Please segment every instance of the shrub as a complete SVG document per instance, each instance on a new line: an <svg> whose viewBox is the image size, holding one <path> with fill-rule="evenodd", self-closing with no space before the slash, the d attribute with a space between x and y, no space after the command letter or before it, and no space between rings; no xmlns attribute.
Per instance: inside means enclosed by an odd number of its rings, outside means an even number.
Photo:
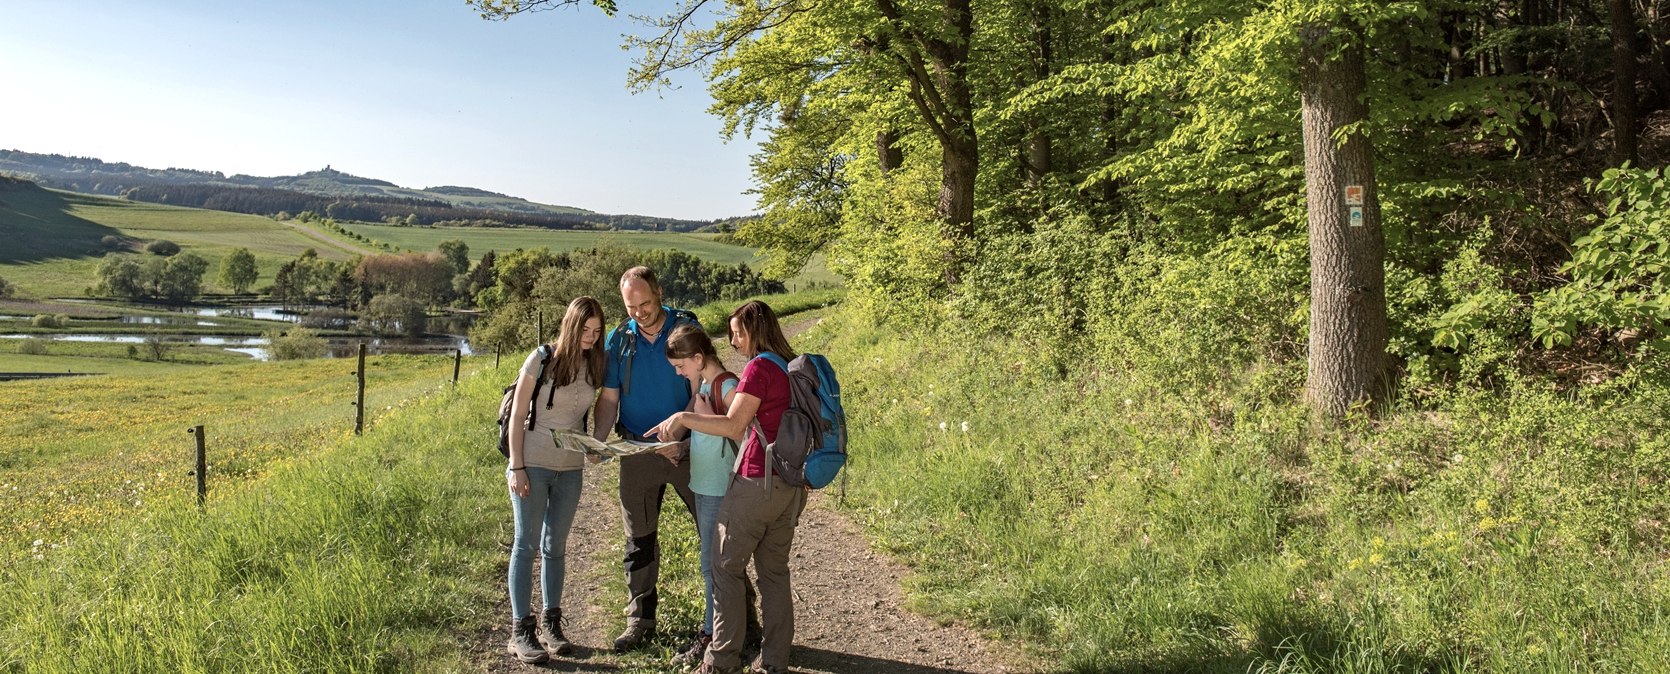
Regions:
<svg viewBox="0 0 1670 674"><path fill-rule="evenodd" d="M33 317L31 321L32 326L38 328L63 328L67 322L67 316L61 314L57 315L38 314ZM63 319L62 323L59 319Z"/></svg>
<svg viewBox="0 0 1670 674"><path fill-rule="evenodd" d="M0 298L9 298L16 294L16 286L7 281L3 278L0 278Z"/></svg>
<svg viewBox="0 0 1670 674"><path fill-rule="evenodd" d="M374 297L362 315L361 321L366 329L379 334L406 334L412 336L422 336L426 327L426 316L424 306L416 300L396 294L386 294Z"/></svg>
<svg viewBox="0 0 1670 674"><path fill-rule="evenodd" d="M29 338L21 341L18 350L19 354L34 355L46 355L48 352L48 340L37 338Z"/></svg>
<svg viewBox="0 0 1670 674"><path fill-rule="evenodd" d="M298 322L302 326L314 329L346 329L354 322L354 314L344 309L329 307L310 311Z"/></svg>
<svg viewBox="0 0 1670 674"><path fill-rule="evenodd" d="M1533 337L1547 347L1573 344L1576 335L1585 327L1659 337L1649 343L1662 350L1670 350L1670 340L1663 337L1670 322L1670 224L1664 210L1670 207L1670 175L1662 175L1659 169L1642 170L1625 168L1608 170L1592 187L1598 197L1611 197L1604 219L1589 233L1573 242L1572 258L1560 271L1570 275L1571 282L1538 295L1532 322Z"/></svg>
<svg viewBox="0 0 1670 674"><path fill-rule="evenodd" d="M179 253L181 249L178 244L168 240L154 240L145 245L144 250L149 253L161 256L172 256Z"/></svg>
<svg viewBox="0 0 1670 674"><path fill-rule="evenodd" d="M293 360L317 358L326 355L327 342L314 330L298 325L286 331L272 330L263 335L269 342L268 351L269 357L273 360Z"/></svg>
<svg viewBox="0 0 1670 674"><path fill-rule="evenodd" d="M126 241L121 237L113 235L107 235L102 237L100 241L102 246L110 250L120 250L126 248Z"/></svg>
<svg viewBox="0 0 1670 674"><path fill-rule="evenodd" d="M160 362L167 359L168 354L172 351L175 345L167 341L161 333L153 333L146 336L143 345L143 350L147 359Z"/></svg>

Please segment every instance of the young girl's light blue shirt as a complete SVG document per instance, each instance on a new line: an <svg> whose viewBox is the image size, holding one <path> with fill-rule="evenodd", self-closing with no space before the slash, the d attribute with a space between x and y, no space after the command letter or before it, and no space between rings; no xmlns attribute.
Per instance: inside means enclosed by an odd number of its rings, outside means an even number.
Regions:
<svg viewBox="0 0 1670 674"><path fill-rule="evenodd" d="M693 492L707 496L723 496L728 488L737 451L735 443L727 442L723 437L692 431L690 452L691 470L690 488ZM730 394L739 382L734 378L728 380L723 387L721 398ZM711 383L704 381L699 392L705 396L711 392Z"/></svg>

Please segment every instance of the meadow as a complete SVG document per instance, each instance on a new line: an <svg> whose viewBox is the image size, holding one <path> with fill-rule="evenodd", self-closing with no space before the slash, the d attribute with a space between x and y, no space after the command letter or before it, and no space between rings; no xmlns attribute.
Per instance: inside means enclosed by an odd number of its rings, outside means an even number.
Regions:
<svg viewBox="0 0 1670 674"><path fill-rule="evenodd" d="M211 499L237 492L279 466L304 459L353 434L355 381L352 362L329 359L213 366L181 364L219 359L191 349L169 364L130 361L109 352L117 345L76 345L71 353L36 357L7 354L5 359L26 358L114 372L107 375L0 383L0 448L0 560L13 561L52 546L74 544L94 527L178 502L195 493L190 471L195 447L184 429L200 423L207 426ZM386 412L451 385L452 358L417 356L372 356L367 359L367 420L373 424ZM467 372L488 363L480 358L466 361Z"/></svg>

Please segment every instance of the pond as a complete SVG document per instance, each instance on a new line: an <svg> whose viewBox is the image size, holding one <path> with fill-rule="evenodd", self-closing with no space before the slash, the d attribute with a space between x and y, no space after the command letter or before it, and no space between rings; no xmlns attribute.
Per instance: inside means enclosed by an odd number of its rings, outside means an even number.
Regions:
<svg viewBox="0 0 1670 674"><path fill-rule="evenodd" d="M357 355L358 343L367 343L367 354L448 354L461 349L464 355L474 355L467 338L447 336L417 338L395 337L327 337L327 358L351 357ZM229 351L247 354L258 360L267 360L267 341L264 337L241 336L186 335L165 335L165 341L178 344L197 344L223 347ZM142 344L147 339L146 335L81 334L50 334L44 335L0 334L0 339L38 338L58 341Z"/></svg>

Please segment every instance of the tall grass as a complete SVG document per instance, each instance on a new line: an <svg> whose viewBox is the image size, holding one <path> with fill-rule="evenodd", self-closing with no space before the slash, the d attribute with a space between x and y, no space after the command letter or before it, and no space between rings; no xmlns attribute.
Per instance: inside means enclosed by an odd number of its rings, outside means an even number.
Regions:
<svg viewBox="0 0 1670 674"><path fill-rule="evenodd" d="M0 563L28 555L37 539L47 546L88 541L103 523L143 514L190 495L194 479L188 477L194 448L183 429L204 423L208 436L210 490L216 493L262 477L286 463L324 450L353 432L355 388L352 364L342 361L313 361L215 366L170 365L115 375L0 383L0 495ZM375 356L367 359L367 423L375 424L412 399L449 386L452 359L432 356ZM45 356L70 361L92 361L77 370L102 369L99 358ZM480 367L485 359L470 359L470 368Z"/></svg>
<svg viewBox="0 0 1670 674"><path fill-rule="evenodd" d="M1162 384L1175 376L1141 369L1057 371L1017 344L941 340L841 316L803 338L796 346L827 351L841 373L852 430L851 507L878 541L917 569L908 593L919 610L977 623L1075 672L1177 672L1654 671L1670 660L1669 488L1670 388L1637 381L1626 395L1578 399L1533 388L1456 398L1437 409L1400 410L1379 421L1357 419L1336 427L1317 425L1291 395L1302 386L1303 362L1265 363L1247 369L1197 373L1216 381L1216 396L1185 394Z"/></svg>
<svg viewBox="0 0 1670 674"><path fill-rule="evenodd" d="M174 499L129 525L101 528L95 523L72 543L19 560L0 571L0 610L8 616L0 630L0 668L9 671L311 671L354 672L443 671L473 668L455 641L458 625L477 624L494 603L491 578L502 573L499 549L489 532L501 531L503 490L494 479L500 459L484 436L495 381L475 376L457 394L446 392L393 412L360 438L343 439L327 451L286 464L247 488L214 492L201 513L187 499Z"/></svg>

